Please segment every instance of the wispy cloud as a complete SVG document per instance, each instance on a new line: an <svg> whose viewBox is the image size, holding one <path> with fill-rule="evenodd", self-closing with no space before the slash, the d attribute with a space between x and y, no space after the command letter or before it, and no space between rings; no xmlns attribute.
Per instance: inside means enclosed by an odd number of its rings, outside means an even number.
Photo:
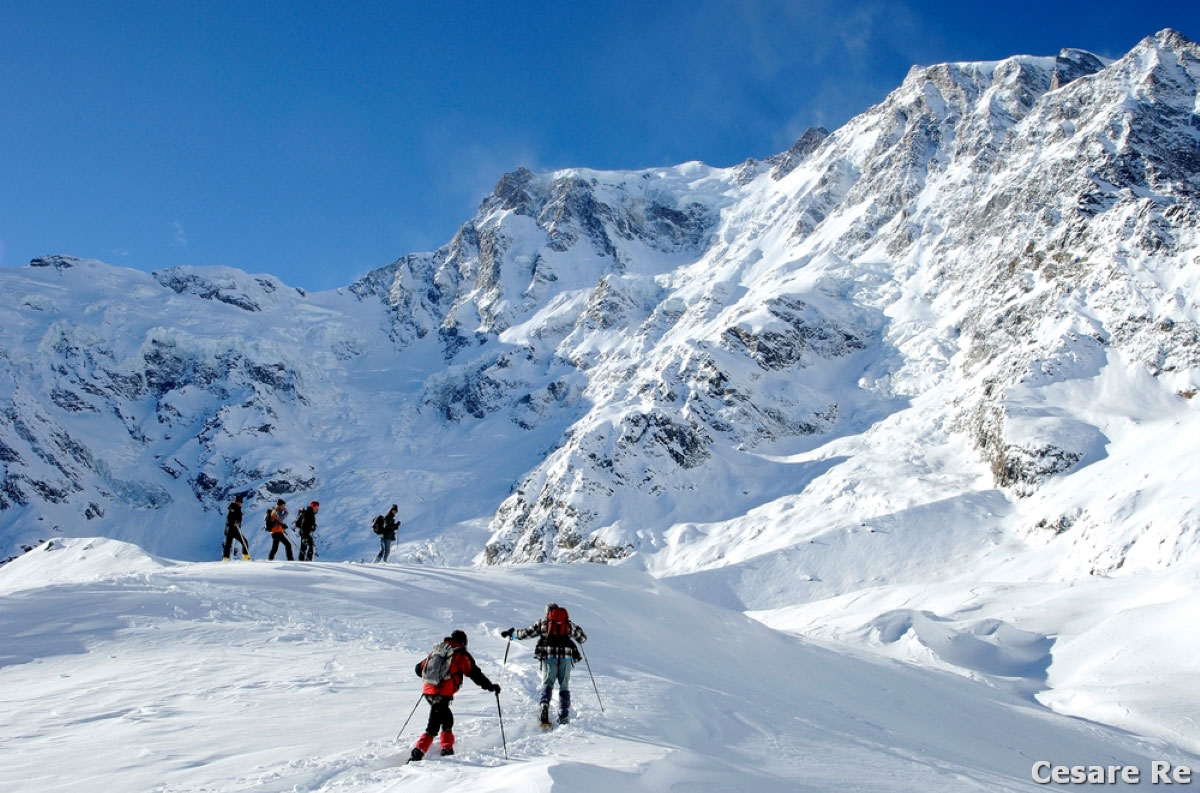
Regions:
<svg viewBox="0 0 1200 793"><path fill-rule="evenodd" d="M188 246L188 240L183 227L180 221L177 220L172 222L172 230L173 234L170 246L178 248Z"/></svg>
<svg viewBox="0 0 1200 793"><path fill-rule="evenodd" d="M115 256L124 258L129 256L130 254L129 250L125 248L121 247L119 248L113 249L111 253Z"/></svg>
<svg viewBox="0 0 1200 793"><path fill-rule="evenodd" d="M429 122L437 132L422 136L420 167L407 177L427 185L422 194L392 220L397 248L402 253L432 250L448 241L462 223L470 219L504 174L523 166L535 172L543 172L554 169L527 141L510 139L501 131L488 130L484 142L474 136L461 133L470 126L459 119L446 118L442 123Z"/></svg>
<svg viewBox="0 0 1200 793"><path fill-rule="evenodd" d="M553 170L527 141L506 139L493 135L485 142L451 138L444 139L432 147L444 168L435 189L449 200L472 212L493 189L503 175L523 166L535 172Z"/></svg>
<svg viewBox="0 0 1200 793"><path fill-rule="evenodd" d="M723 0L696 0L703 10L681 22L695 46L695 59L687 65L695 78L688 83L693 112L698 119L707 114L715 126L725 125L729 136L751 130L756 137L771 141L766 150L745 152L758 157L788 147L808 126L821 124L832 130L880 100L897 85L907 66L917 62L918 47L910 40L922 41L922 25L907 3L890 0L865 0L848 4L843 0L764 0L733 5ZM896 60L904 64L897 75Z"/></svg>

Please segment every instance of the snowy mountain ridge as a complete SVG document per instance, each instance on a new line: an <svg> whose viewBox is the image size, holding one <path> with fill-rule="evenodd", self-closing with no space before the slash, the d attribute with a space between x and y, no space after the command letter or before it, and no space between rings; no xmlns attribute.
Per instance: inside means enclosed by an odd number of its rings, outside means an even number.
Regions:
<svg viewBox="0 0 1200 793"><path fill-rule="evenodd" d="M178 558L209 558L225 501L235 491L254 493L247 533L273 498L322 499L324 553L342 559L372 553L368 519L397 502L406 521L400 557L412 561L635 560L658 574L687 574L805 545L816 536L919 513L923 505L957 501L972 525L955 528L967 539L980 530L1052 546L1057 576L1157 568L1195 558L1200 516L1188 498L1147 499L1191 488L1183 437L1193 422L1197 374L1197 45L1165 30L1113 62L1073 49L1056 56L914 68L896 92L837 131L809 130L788 153L726 169L692 163L637 172L508 173L446 247L402 258L340 291L306 294L274 279L221 268L174 268L147 275L59 256L3 273L1 382L11 406L0 415L0 513L9 554L57 534L114 536ZM1139 476L1142 445L1153 438L1163 457Z"/></svg>

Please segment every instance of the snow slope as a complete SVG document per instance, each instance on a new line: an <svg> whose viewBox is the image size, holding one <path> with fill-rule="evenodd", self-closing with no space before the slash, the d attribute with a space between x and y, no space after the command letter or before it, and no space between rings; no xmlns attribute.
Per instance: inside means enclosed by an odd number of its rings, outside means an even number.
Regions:
<svg viewBox="0 0 1200 793"><path fill-rule="evenodd" d="M741 614L694 600L660 581L626 567L589 565L446 569L329 563L177 563L156 559L114 540L74 539L37 549L0 569L0 630L6 638L0 658L0 700L7 715L0 728L0 789L45 792L101 788L114 793L260 791L610 791L614 789L698 791L1001 791L1030 789L1032 763L1137 765L1147 784L1153 760L1196 765L1200 758L1089 722L1050 714L1026 696L946 674L836 650L778 633ZM501 685L508 753L506 762L494 698L467 683L455 706L460 754L401 767L418 729L410 726L399 742L394 737L419 691L411 666L453 626L465 629L482 669ZM572 678L576 716L571 725L543 734L533 721L537 677L529 646L516 642L502 671L505 643L497 631L533 621L550 598L566 605L591 638L585 646L604 705L602 713L583 666Z"/></svg>
<svg viewBox="0 0 1200 793"><path fill-rule="evenodd" d="M1192 752L1200 751L1200 735L1195 716L1200 705L1200 694L1194 685L1194 660L1200 648L1189 627L1200 607L1199 576L1194 569L1149 575L1086 579L1069 583L985 580L875 587L828 599L750 613L765 624L849 649L855 647L925 667L949 670L999 689L1030 695L1052 710L1114 725L1140 735L1149 735Z"/></svg>

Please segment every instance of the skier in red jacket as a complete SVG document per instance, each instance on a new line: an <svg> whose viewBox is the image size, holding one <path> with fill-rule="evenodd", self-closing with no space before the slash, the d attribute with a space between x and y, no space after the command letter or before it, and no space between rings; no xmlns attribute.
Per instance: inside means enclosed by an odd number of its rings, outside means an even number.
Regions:
<svg viewBox="0 0 1200 793"><path fill-rule="evenodd" d="M415 671L424 681L422 693L431 706L429 719L426 729L418 739L410 755L410 761L420 761L431 747L435 736L440 731L440 752L442 756L454 755L453 714L450 708L454 696L462 686L464 675L485 690L498 694L501 690L499 685L492 683L479 668L474 659L466 649L467 635L461 630L455 630L438 644L426 658L416 664Z"/></svg>

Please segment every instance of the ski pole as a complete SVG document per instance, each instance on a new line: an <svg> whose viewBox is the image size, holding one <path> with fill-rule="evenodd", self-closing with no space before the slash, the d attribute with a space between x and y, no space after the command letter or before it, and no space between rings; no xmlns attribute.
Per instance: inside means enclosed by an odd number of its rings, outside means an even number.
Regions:
<svg viewBox="0 0 1200 793"><path fill-rule="evenodd" d="M502 744L504 748L504 753L506 760L508 759L505 734L504 733L503 721L499 694L498 690L495 694L497 703L498 714L502 736Z"/></svg>
<svg viewBox="0 0 1200 793"><path fill-rule="evenodd" d="M582 656L588 669L601 709L604 713L604 708L594 676L590 667L590 663L587 658L586 653L583 652L582 648L579 648Z"/></svg>
<svg viewBox="0 0 1200 793"><path fill-rule="evenodd" d="M507 641L504 657L502 664L502 675L506 664L508 655L511 644L512 639L510 634Z"/></svg>
<svg viewBox="0 0 1200 793"><path fill-rule="evenodd" d="M423 694L420 694L412 710L397 735L395 740L399 741L403 733L421 701Z"/></svg>
<svg viewBox="0 0 1200 793"><path fill-rule="evenodd" d="M249 556L251 561L253 561L252 555L251 555L249 550L250 546L241 530L239 526L238 533L240 538L246 555Z"/></svg>

